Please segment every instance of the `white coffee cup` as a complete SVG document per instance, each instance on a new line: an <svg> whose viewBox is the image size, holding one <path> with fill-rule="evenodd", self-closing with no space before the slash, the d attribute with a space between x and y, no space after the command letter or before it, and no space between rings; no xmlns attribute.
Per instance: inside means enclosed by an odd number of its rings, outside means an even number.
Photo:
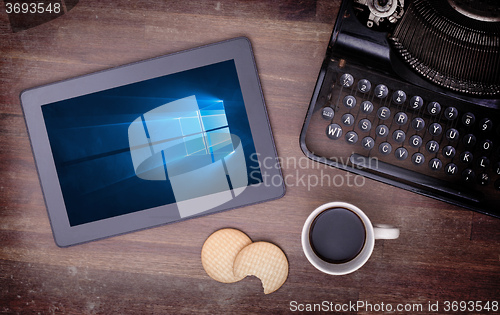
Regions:
<svg viewBox="0 0 500 315"><path fill-rule="evenodd" d="M355 271L362 267L370 257L374 248L375 239L395 239L399 237L399 229L389 225L383 225L379 224L373 225L364 212L357 207L351 204L343 202L330 202L319 207L312 212L306 220L302 230L302 235L301 239L304 252L310 263L319 270L325 273L333 275L344 275ZM321 257L320 251L322 248L316 249L314 244L311 244L313 239L324 238L323 236L330 238L334 236L337 240L321 239L321 244L315 246L320 248L325 241L324 248L333 248L331 255L339 255L334 252L338 246L331 244L336 244L342 247L342 243L355 239L357 243L353 245L349 244L348 250L353 256L343 260L338 261L330 260L325 256ZM348 224L355 224L343 231L345 222L341 222L347 216ZM325 230L329 225L336 226L338 223L337 231ZM355 249L357 245L361 248L357 254ZM315 232L321 228L324 229L319 232ZM357 223L356 215L360 222ZM327 223L325 218L329 218ZM311 231L316 233L311 235ZM320 219L316 220L320 215ZM360 243L362 239L364 242Z"/></svg>

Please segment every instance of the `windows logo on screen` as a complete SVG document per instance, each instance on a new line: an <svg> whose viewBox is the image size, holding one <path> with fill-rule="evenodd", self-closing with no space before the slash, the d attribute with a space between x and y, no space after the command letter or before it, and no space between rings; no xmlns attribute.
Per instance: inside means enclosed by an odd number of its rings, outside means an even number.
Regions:
<svg viewBox="0 0 500 315"><path fill-rule="evenodd" d="M181 217L193 215L209 210L232 199L241 193L248 184L248 176L244 154L240 140L237 136L231 134L222 100L204 100L200 102L192 95L157 107L141 115L132 122L127 130L132 161L136 176L144 180L155 181L165 181L169 179Z"/></svg>

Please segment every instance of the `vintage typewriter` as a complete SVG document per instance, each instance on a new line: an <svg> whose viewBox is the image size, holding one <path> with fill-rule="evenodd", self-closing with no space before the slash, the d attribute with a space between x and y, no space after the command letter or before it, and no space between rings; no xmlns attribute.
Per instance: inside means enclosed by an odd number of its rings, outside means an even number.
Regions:
<svg viewBox="0 0 500 315"><path fill-rule="evenodd" d="M500 8L494 0L343 0L301 133L300 142L303 152L311 159L402 188L489 215L500 217Z"/></svg>

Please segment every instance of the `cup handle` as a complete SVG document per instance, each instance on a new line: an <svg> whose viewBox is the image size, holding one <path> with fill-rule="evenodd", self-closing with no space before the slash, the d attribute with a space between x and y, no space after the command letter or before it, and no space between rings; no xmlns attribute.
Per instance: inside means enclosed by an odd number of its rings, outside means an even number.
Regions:
<svg viewBox="0 0 500 315"><path fill-rule="evenodd" d="M398 228L391 225L381 224L375 224L373 225L374 235L375 239L397 239L399 236L400 232Z"/></svg>

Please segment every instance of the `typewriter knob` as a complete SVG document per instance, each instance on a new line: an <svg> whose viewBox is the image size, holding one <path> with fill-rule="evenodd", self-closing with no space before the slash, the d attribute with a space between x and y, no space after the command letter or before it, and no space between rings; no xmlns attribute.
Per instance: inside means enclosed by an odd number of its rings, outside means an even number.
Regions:
<svg viewBox="0 0 500 315"><path fill-rule="evenodd" d="M396 23L402 16L404 12L404 0L354 0L359 4L368 7L369 11L369 15L366 23L367 27L371 28L375 25L378 27L382 23L387 20L391 23Z"/></svg>

